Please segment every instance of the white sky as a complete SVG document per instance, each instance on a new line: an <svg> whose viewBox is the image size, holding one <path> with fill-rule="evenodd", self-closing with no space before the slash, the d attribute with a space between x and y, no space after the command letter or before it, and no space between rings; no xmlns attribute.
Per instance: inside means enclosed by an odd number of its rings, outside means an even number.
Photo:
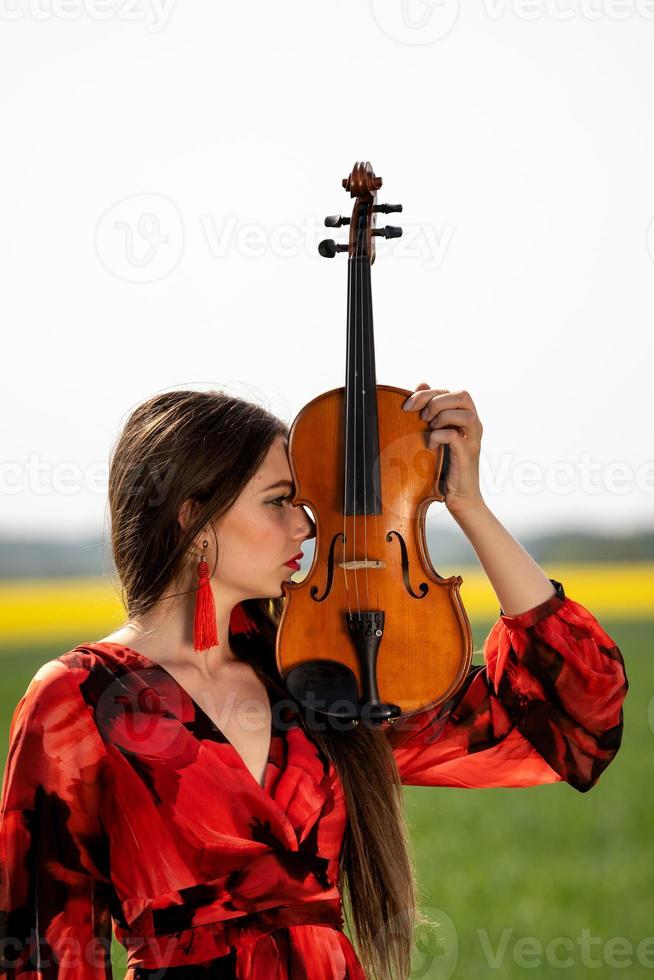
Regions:
<svg viewBox="0 0 654 980"><path fill-rule="evenodd" d="M345 368L346 255L324 261L315 248L324 236L346 242L346 231L323 228L324 215L352 212L341 182L357 159L368 159L385 182L377 201L404 204L404 212L385 219L406 229L402 239L380 243L372 274L378 383L414 388L418 382L471 392L483 423L482 488L488 504L511 529L628 529L651 524L654 489L650 395L654 301L654 0L483 0L467 4L394 0L222 4L111 0L0 0L0 196L2 476L0 530L100 533L105 525L107 456L129 411L152 393L174 387L221 387L260 401L289 422L310 398L343 384ZM442 504L431 505L428 521L442 517Z"/></svg>

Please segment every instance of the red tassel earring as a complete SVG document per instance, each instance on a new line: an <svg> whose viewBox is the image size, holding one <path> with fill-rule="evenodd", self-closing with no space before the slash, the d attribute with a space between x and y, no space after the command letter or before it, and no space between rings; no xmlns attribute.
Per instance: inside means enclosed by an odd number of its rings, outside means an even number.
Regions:
<svg viewBox="0 0 654 980"><path fill-rule="evenodd" d="M197 568L199 584L196 594L193 634L194 648L197 652L201 652L219 644L217 633L217 628L214 599L210 583L210 570L205 556L201 555ZM204 540L203 548L207 547L208 541Z"/></svg>
<svg viewBox="0 0 654 980"><path fill-rule="evenodd" d="M259 632L256 625L245 609L241 601L233 608L230 619L230 633L235 634L244 633L248 635Z"/></svg>

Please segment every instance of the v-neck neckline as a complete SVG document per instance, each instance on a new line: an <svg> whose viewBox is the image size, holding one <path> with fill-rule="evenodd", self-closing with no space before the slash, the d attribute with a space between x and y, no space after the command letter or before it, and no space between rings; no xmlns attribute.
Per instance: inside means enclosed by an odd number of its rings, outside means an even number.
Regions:
<svg viewBox="0 0 654 980"><path fill-rule="evenodd" d="M265 678L259 673L254 671L263 682L271 711L271 720L269 744L262 778L264 782L260 782L246 764L241 754L224 732L212 719L199 703L168 669L158 662L153 660L146 655L124 644L113 641L95 641L91 644L82 644L104 647L110 646L117 647L126 651L166 675L190 702L212 728L221 735L224 740L232 749L241 766L260 790L268 795L268 779L273 749L273 706L271 702L269 686Z"/></svg>

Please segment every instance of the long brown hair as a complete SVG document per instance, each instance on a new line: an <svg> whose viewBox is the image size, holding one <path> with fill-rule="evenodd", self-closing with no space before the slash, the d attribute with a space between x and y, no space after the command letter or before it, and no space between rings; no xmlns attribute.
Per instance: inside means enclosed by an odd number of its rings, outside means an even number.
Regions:
<svg viewBox="0 0 654 980"><path fill-rule="evenodd" d="M109 497L112 554L121 585L123 602L130 620L149 612L180 573L194 538L210 523L220 518L232 505L263 462L276 437L290 434L285 423L258 405L220 391L174 390L154 395L131 412L113 449L109 477ZM348 817L340 858L339 883L348 928L352 930L365 971L374 980L408 976L414 927L426 921L417 908L417 889L400 780L391 748L383 732L363 723L346 733L330 728L306 732L335 766L343 787ZM279 678L275 661L275 641L285 597L244 600L243 607L258 628L270 676ZM181 504L189 497L200 503L195 523L184 532L177 519ZM239 656L244 647L235 642L231 648Z"/></svg>

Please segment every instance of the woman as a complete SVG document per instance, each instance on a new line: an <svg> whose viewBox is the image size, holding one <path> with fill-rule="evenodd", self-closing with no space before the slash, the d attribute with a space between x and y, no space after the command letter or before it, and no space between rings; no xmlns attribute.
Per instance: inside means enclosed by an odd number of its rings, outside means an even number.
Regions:
<svg viewBox="0 0 654 980"><path fill-rule="evenodd" d="M588 610L565 595L493 516L480 494L478 468L482 427L469 393L434 389L422 382L404 408L419 412L432 430L429 443L448 442L451 452L445 504L472 543L502 606L484 645L484 664L471 667L464 683L448 702L380 730L362 723L346 734L332 729L311 730L298 705L288 697L276 668L274 644L292 559L315 530L303 506L293 506L286 426L262 408L219 392L172 391L154 396L132 412L113 451L109 481L112 545L128 618L118 630L99 641L84 643L45 664L32 679L13 716L2 795L0 902L6 975L73 978L110 977L111 927L128 950L128 977L348 978L407 976L417 900L400 786L515 787L566 781L581 793L590 789L620 748L627 681L621 652ZM358 956L342 928L350 925ZM352 912L344 921L342 897Z"/></svg>

